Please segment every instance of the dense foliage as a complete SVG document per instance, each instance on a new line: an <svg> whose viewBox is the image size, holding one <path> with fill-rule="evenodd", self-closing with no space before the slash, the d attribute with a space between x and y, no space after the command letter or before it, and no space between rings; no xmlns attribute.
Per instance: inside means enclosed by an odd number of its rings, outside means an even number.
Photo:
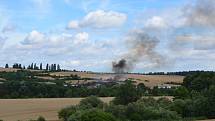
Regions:
<svg viewBox="0 0 215 121"><path fill-rule="evenodd" d="M140 93L139 95L137 88L133 85L131 81L127 80L125 84L119 86L119 90L118 88L117 94L115 98L114 103L117 104L127 105L128 103L137 101L140 97Z"/></svg>
<svg viewBox="0 0 215 121"><path fill-rule="evenodd" d="M126 105L119 105L112 103L108 105L103 104L101 107L100 102L101 101L97 101L98 103L96 107L88 106L90 105L88 104L93 105L91 100L99 100L94 98L96 97L89 97L83 100L85 102L90 102L85 104L87 104L88 105L82 104L75 106L73 106L63 109L59 112L59 118L65 121L148 121L152 120L157 121L164 121L162 120L169 121L178 121L183 119L174 111L171 111L168 107L172 103L167 99L162 99L156 100L152 98L144 99L139 99L138 101L130 103ZM92 98L94 99L89 99Z"/></svg>
<svg viewBox="0 0 215 121"><path fill-rule="evenodd" d="M62 78L57 76L53 76L49 75L47 71L41 72L42 71L37 72L22 70L15 72L0 72L0 78L4 79L6 80L0 80L0 82L4 82L0 84L0 98L49 98L70 97L85 97L95 95L93 96L106 97L114 97L118 95L118 93L124 94L123 93L123 91L119 92L122 87L118 85L102 85L95 88L90 88L86 86L82 85L78 86L72 86L65 83L68 80L72 81L73 80L90 80L90 78L82 78L76 75L72 75ZM130 85L133 89L137 91L138 89L138 94L135 92L136 93L131 92L130 95L142 95L140 96L145 95L145 92L147 89L144 84L139 84L137 88L132 85ZM54 80L50 80L41 78L37 78L38 76L42 77L45 76L49 77L54 78ZM128 97L129 99L129 94Z"/></svg>
<svg viewBox="0 0 215 121"><path fill-rule="evenodd" d="M118 121L152 121L150 120L157 121L176 121L200 119L215 118L215 74L211 72L199 72L188 76L184 79L183 86L173 90L174 99L172 100L165 98L156 99L152 98L141 98L139 94L138 88L135 88L133 84L129 81L118 88L118 92L115 99L109 104L103 104L94 97L90 97L80 102L85 102L84 104L82 103L76 106L72 106L61 110L59 113L59 117L65 121L73 121L73 119L77 119L76 116L80 119L74 121L91 121L86 118L83 120L79 117L86 116L84 117L89 117L94 114L90 114L85 112L92 112L92 109L106 114ZM95 102L99 104L95 106Z"/></svg>

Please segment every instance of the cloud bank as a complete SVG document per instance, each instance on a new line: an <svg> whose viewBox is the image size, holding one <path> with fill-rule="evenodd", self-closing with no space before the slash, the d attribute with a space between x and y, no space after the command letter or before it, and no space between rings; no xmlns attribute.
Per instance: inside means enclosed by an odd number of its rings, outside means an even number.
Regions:
<svg viewBox="0 0 215 121"><path fill-rule="evenodd" d="M109 11L97 10L98 11L93 11L88 13L82 20L78 21L73 20L69 22L67 28L72 29L83 28L88 27L100 29L108 28L112 28L122 26L125 22L127 18L127 16L126 14L113 11Z"/></svg>

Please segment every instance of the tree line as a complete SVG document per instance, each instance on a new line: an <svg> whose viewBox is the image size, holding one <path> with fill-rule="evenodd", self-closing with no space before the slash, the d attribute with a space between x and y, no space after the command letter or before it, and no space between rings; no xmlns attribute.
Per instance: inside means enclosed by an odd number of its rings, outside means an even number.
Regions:
<svg viewBox="0 0 215 121"><path fill-rule="evenodd" d="M16 63L12 65L12 68L19 69L25 69L40 70L55 71L61 71L61 68L59 64L49 64L47 63L45 67L46 68L43 68L43 64L41 62L38 67L37 63L32 63L29 65L27 67L21 64L17 63ZM9 64L5 64L5 68L9 68Z"/></svg>

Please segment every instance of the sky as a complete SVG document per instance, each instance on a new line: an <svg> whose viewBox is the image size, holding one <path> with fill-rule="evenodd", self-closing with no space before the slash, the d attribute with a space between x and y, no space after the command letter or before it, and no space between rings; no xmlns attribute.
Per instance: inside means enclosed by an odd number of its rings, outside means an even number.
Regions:
<svg viewBox="0 0 215 121"><path fill-rule="evenodd" d="M125 0L34 0L0 0L0 66L4 67L7 62L10 66L14 63L20 63L27 66L32 63L43 63L45 68L45 63L56 63L61 65L61 68L102 72L112 72L112 66L113 62L126 58L132 60L132 67L129 71L133 72L168 71L208 70L215 70L215 1L213 0Z"/></svg>

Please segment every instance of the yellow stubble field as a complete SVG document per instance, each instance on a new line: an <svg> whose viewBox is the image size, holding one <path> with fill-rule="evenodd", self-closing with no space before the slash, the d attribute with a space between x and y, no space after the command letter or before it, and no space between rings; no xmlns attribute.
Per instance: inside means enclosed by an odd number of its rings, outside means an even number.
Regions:
<svg viewBox="0 0 215 121"><path fill-rule="evenodd" d="M58 111L59 111L63 108L72 105L77 105L80 101L83 98L42 98L40 99L0 99L0 119L6 121L19 121L17 120L23 121L27 121L31 119L35 119L41 116L45 117L47 120L52 121L57 121L58 119ZM101 98L102 100L103 101L107 103L113 99L112 97L104 97L106 98Z"/></svg>

